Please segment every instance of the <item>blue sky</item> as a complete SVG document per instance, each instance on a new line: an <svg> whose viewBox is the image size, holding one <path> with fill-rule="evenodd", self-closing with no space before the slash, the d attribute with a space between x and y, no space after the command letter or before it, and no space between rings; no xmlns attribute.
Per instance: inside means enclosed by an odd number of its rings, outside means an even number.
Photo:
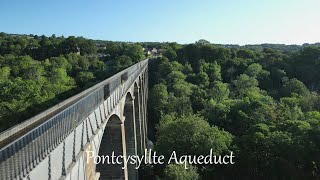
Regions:
<svg viewBox="0 0 320 180"><path fill-rule="evenodd" d="M320 42L320 0L204 0L160 0L156 1L148 0L50 0L0 0L0 32L26 34L49 35L53 34L66 36L73 35L96 39L122 41L166 41L184 43L190 43L200 39L206 39L213 43L232 44L282 43L289 44L296 44Z"/></svg>

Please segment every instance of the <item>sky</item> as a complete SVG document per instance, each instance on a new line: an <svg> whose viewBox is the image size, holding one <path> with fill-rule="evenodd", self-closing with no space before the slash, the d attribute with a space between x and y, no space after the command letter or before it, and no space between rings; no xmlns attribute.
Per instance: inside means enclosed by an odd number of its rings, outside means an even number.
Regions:
<svg viewBox="0 0 320 180"><path fill-rule="evenodd" d="M238 44L242 45L249 44L274 43L289 44L299 44L320 42L320 0L159 0L155 1L149 0L30 0L0 0L0 32L19 34L34 34L51 36L51 34L68 36L72 35L95 39L118 41L145 42L167 42L192 43L200 39L204 39L217 44Z"/></svg>

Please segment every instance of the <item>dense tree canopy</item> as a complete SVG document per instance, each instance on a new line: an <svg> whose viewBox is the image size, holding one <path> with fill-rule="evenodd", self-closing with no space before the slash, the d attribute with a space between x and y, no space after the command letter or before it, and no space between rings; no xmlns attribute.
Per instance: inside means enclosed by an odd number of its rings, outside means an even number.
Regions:
<svg viewBox="0 0 320 180"><path fill-rule="evenodd" d="M46 109L60 101L65 99L123 69L145 58L141 46L136 44L120 43L98 42L80 37L71 36L67 38L53 36L49 37L43 36L12 35L1 33L0 38L0 132ZM98 50L103 56L99 57Z"/></svg>
<svg viewBox="0 0 320 180"><path fill-rule="evenodd" d="M177 48L165 47L163 57L159 58L150 67L150 91L148 111L149 115L149 121L155 127L152 131L157 135L153 138L156 150L164 154L168 154L175 150L179 154L204 154L207 149L213 148L217 154L233 151L236 157L236 164L229 166L197 166L196 170L201 179L320 179L320 120L319 71L320 47L307 45L301 46L270 45L250 46L233 46L229 47L214 45L207 41L201 40L193 44L184 45ZM187 175L185 170L176 166L170 165L166 167L155 167L160 177L167 178Z"/></svg>

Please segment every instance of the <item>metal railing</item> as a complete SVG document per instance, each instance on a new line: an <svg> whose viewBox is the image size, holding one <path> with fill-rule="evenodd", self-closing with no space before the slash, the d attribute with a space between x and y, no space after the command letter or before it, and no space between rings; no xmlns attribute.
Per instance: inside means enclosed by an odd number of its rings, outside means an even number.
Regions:
<svg viewBox="0 0 320 180"><path fill-rule="evenodd" d="M123 97L123 92L125 92L148 64L148 58L122 71L111 77L88 89L66 100L62 104L68 105L66 108L62 109L55 106L35 117L45 117L44 113L52 112L56 114L42 123L14 140L5 146L0 151L0 180L13 179L22 179L54 149L86 118L100 105L101 105L108 96L120 86L124 86L119 95ZM10 138L9 134L5 132L0 135L1 136L6 136L1 138L0 139ZM15 132L19 130L19 125L9 130L10 131ZM32 118L26 121L36 122L37 119ZM124 74L126 78L123 80Z"/></svg>

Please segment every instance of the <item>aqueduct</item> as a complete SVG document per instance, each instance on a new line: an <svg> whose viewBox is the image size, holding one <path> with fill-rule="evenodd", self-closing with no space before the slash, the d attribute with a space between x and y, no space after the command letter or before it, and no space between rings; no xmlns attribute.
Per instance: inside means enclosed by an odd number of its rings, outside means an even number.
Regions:
<svg viewBox="0 0 320 180"><path fill-rule="evenodd" d="M147 113L148 81L148 66L149 60L147 59L136 64L124 70L96 85L74 96L6 131L0 134L0 180L20 179L29 180L57 180L55 179L80 180L111 179L138 179L138 172L132 164L124 165L124 170L120 164L95 164L93 158L89 158L87 152L93 152L100 155L111 155L112 151L116 155L122 155L125 157L129 155L140 155L146 147L147 141Z"/></svg>

